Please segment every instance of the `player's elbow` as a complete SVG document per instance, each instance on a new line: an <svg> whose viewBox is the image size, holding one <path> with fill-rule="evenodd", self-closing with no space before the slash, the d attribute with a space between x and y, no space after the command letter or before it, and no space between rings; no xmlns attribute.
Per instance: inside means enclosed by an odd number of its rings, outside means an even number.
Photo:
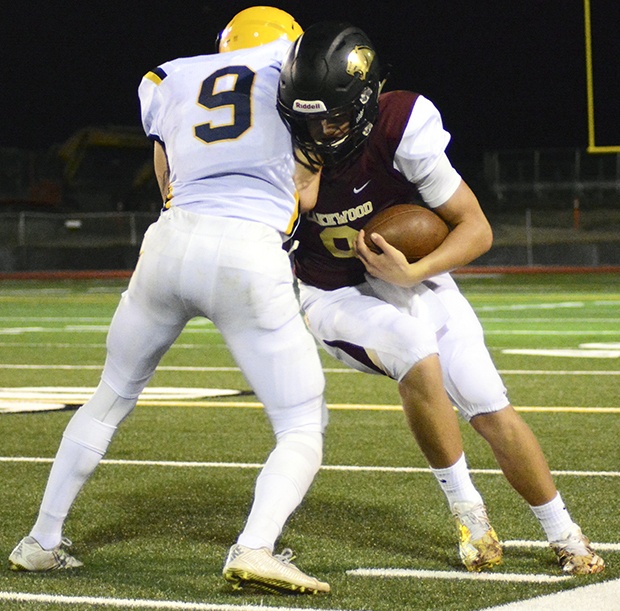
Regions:
<svg viewBox="0 0 620 611"><path fill-rule="evenodd" d="M487 252L491 249L493 242L493 233L492 228L487 221L481 229L478 242L481 252L480 254L483 254Z"/></svg>

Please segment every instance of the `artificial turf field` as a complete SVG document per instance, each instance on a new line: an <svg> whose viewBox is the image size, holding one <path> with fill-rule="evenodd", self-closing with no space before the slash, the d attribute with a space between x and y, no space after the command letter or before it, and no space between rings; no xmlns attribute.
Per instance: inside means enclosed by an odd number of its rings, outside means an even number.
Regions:
<svg viewBox="0 0 620 611"><path fill-rule="evenodd" d="M72 410L9 412L81 404L97 383L105 355L105 332L126 280L2 281L0 285L0 555L0 608L7 611L112 608L147 608L241 611L259 608L371 611L440 610L471 611L620 578L620 282L615 274L508 275L498 276L457 275L458 282L480 316L492 354L510 392L510 398L539 437L569 510L607 561L607 571L597 576L563 579L551 550L543 544L543 533L523 500L506 484L486 444L463 422L462 428L468 460L497 532L506 545L504 563L489 575L471 576L460 566L452 521L443 497L405 425L394 381L350 371L323 353L331 420L326 437L324 465L303 504L288 524L278 546L293 548L300 568L330 583L333 592L325 597L286 597L234 592L220 576L225 554L241 529L251 501L254 480L273 443L267 421L251 393L211 398L204 389L249 390L216 331L207 321L193 320L164 360L136 410L121 427L106 457L77 500L64 531L74 542L72 553L86 564L78 571L43 575L13 573L6 568L8 553L33 524L53 456Z"/></svg>

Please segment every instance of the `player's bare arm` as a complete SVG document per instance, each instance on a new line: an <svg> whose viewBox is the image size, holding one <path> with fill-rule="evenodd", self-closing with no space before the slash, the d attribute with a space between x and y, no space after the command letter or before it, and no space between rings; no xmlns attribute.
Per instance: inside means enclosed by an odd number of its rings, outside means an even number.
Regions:
<svg viewBox="0 0 620 611"><path fill-rule="evenodd" d="M167 157L163 145L155 140L154 147L154 168L155 174L162 198L165 202L169 184L169 167Z"/></svg>
<svg viewBox="0 0 620 611"><path fill-rule="evenodd" d="M492 231L475 195L463 180L449 199L434 210L452 229L442 244L433 252L414 263L408 263L404 255L390 245L379 235L373 235L372 239L384 253L374 254L363 242L363 231L358 236L356 242L356 254L362 260L368 273L385 281L400 286L413 286L432 276L464 266L488 251L492 243Z"/></svg>
<svg viewBox="0 0 620 611"><path fill-rule="evenodd" d="M443 204L434 210L448 225L452 229L442 244L433 252L426 257L425 265L432 268L432 275L461 267L475 260L491 248L493 240L493 235L491 227L482 209L476 196L465 182L461 181L460 185L451 197Z"/></svg>

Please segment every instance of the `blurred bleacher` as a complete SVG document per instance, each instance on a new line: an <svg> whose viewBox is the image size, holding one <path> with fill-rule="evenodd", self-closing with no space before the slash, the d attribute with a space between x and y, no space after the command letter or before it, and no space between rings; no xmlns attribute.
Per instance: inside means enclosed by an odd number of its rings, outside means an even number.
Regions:
<svg viewBox="0 0 620 611"><path fill-rule="evenodd" d="M140 129L109 126L83 128L60 145L41 151L0 148L0 272L52 270L86 270L133 269L143 233L159 214L161 199L153 171L151 145ZM489 151L463 175L474 189L494 229L495 240L492 250L476 261L476 265L577 266L599 266L620 265L620 154L590 154L580 149Z"/></svg>

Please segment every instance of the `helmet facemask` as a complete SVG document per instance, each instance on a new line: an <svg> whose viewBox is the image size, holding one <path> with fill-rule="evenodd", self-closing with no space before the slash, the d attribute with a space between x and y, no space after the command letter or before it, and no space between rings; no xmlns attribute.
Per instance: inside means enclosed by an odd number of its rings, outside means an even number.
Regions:
<svg viewBox="0 0 620 611"><path fill-rule="evenodd" d="M325 166L333 166L348 158L359 149L370 133L378 114L378 87L367 86L356 101L346 106L329 111L309 113L308 114L291 111L280 104L278 106L280 113L290 128L294 142L307 159Z"/></svg>

